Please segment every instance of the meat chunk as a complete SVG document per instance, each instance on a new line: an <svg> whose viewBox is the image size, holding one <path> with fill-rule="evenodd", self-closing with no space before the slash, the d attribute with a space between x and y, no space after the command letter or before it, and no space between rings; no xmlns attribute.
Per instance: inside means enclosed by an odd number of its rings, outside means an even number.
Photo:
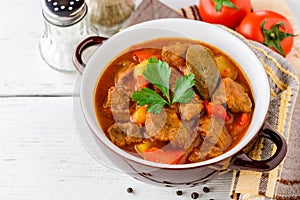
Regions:
<svg viewBox="0 0 300 200"><path fill-rule="evenodd" d="M173 147L177 147L185 150L187 155L190 152L193 147L199 145L199 141L200 139L199 135L196 131L195 129L190 129L186 126L185 125L187 124L183 124L179 129L174 139L170 141L170 142Z"/></svg>
<svg viewBox="0 0 300 200"><path fill-rule="evenodd" d="M125 146L126 142L125 138L126 136L124 132L120 129L117 123L114 124L108 128L108 136L111 141L117 146L121 148Z"/></svg>
<svg viewBox="0 0 300 200"><path fill-rule="evenodd" d="M216 144L221 150L224 150L230 146L232 142L232 138L231 137L227 132L221 120L215 119L217 118L207 116L200 119L200 123L198 129L198 130L200 133L206 140L212 144Z"/></svg>
<svg viewBox="0 0 300 200"><path fill-rule="evenodd" d="M176 113L168 109L164 110L162 110L160 114L147 113L146 116L145 126L146 130L146 134L147 134L155 139L166 142L174 139L178 129L180 128L181 124L180 120L178 118Z"/></svg>
<svg viewBox="0 0 300 200"><path fill-rule="evenodd" d="M176 43L168 46L164 46L162 50L162 57L163 61L168 62L171 66L175 67L179 70L184 73L186 69L186 64L185 57L187 50L191 44L192 43L186 43L178 42Z"/></svg>
<svg viewBox="0 0 300 200"><path fill-rule="evenodd" d="M134 73L135 65L134 63L127 63L129 64L120 65L122 66L115 76L115 85L122 85L132 89L135 89L131 87L134 87L135 83L134 84L135 79L132 78Z"/></svg>
<svg viewBox="0 0 300 200"><path fill-rule="evenodd" d="M116 123L109 127L108 130L108 136L111 141L116 145L121 148L125 147L127 145L134 144L132 143L137 143L142 141L142 135L141 130L136 124L129 122L127 123L122 124L120 123Z"/></svg>
<svg viewBox="0 0 300 200"><path fill-rule="evenodd" d="M188 155L188 160L191 162L198 162L206 159L213 158L220 155L230 146L232 142L232 138L231 137L223 126L222 122L215 118L211 117L203 117L205 118L201 118L200 123L198 129L199 133L201 134L203 138L202 143L201 145L193 149L189 156Z"/></svg>
<svg viewBox="0 0 300 200"><path fill-rule="evenodd" d="M211 100L214 104L226 104L226 94L225 85L223 81L220 81L220 83L218 87L212 97Z"/></svg>
<svg viewBox="0 0 300 200"><path fill-rule="evenodd" d="M136 124L131 122L127 122L129 123L118 124L120 128L125 134L126 137L125 138L126 144L130 144L135 143L142 142L143 136L141 130L141 128Z"/></svg>
<svg viewBox="0 0 300 200"><path fill-rule="evenodd" d="M179 119L176 113L171 110L167 109L161 112L161 113L157 115L152 113L147 113L146 118L145 126L146 130L146 134L153 138L153 139L158 140L162 142L169 142L174 147L185 149L189 148L195 142L198 137L196 130L193 131L191 126L194 124L189 125L188 123L182 123Z"/></svg>
<svg viewBox="0 0 300 200"><path fill-rule="evenodd" d="M226 96L226 102L228 106L228 109L235 113L244 112L251 112L252 104L252 102L248 94L243 86L229 78L224 78L223 81L225 86Z"/></svg>
<svg viewBox="0 0 300 200"><path fill-rule="evenodd" d="M182 103L180 106L179 111L180 109L181 118L185 120L191 120L192 118L199 117L201 112L202 112L203 108L204 107L200 98L196 95L195 96L191 101L192 102L186 103Z"/></svg>
<svg viewBox="0 0 300 200"><path fill-rule="evenodd" d="M116 86L112 93L111 101L111 105L112 109L117 110L121 110L128 109L129 107L129 102L131 93L132 92L127 90L121 86Z"/></svg>
<svg viewBox="0 0 300 200"><path fill-rule="evenodd" d="M135 83L135 79L133 77L133 68L129 68L131 69L120 72L118 81L117 82L114 88L110 89L113 91L109 91L108 96L108 106L110 102L110 104L113 116L116 122L126 122L130 121L130 109L132 105L131 98L131 94L134 90Z"/></svg>
<svg viewBox="0 0 300 200"><path fill-rule="evenodd" d="M125 90L124 88L120 87L116 87L112 94L111 103L111 108L113 116L115 121L119 123L120 122L126 122L130 121L130 96L131 92Z"/></svg>
<svg viewBox="0 0 300 200"><path fill-rule="evenodd" d="M201 148L198 147L194 148L188 156L189 163L190 162L194 162L192 163L198 162L209 159L216 157L222 154L223 152L220 148L209 143L208 143L201 145Z"/></svg>
<svg viewBox="0 0 300 200"><path fill-rule="evenodd" d="M122 109L125 109L126 105L128 108L128 104L125 102L121 102L120 100L125 98L126 101L128 98L129 93L134 90L134 85L136 84L132 81L136 81L132 78L134 68L130 66L129 68L125 70L125 68L119 71L116 76L118 77L115 80L115 86L111 86L108 90L107 96L104 103L103 107L106 108L111 108L112 103L116 110L117 107L119 111L120 107L122 107Z"/></svg>

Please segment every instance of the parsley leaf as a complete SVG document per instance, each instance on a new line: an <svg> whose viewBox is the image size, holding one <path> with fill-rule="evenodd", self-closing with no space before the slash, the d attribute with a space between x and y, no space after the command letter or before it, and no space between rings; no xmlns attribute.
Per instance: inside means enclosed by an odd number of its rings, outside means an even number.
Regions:
<svg viewBox="0 0 300 200"><path fill-rule="evenodd" d="M136 91L132 93L131 98L138 103L139 106L147 105L148 104L147 110L148 112L152 112L156 114L159 114L163 106L168 103L166 100L157 93L154 91L148 88L142 88L141 91Z"/></svg>
<svg viewBox="0 0 300 200"><path fill-rule="evenodd" d="M167 62L163 62L154 58L149 58L146 69L144 70L143 74L146 79L157 87L163 94L167 99L167 100L151 89L149 88L143 88L139 91L132 92L131 98L140 106L148 105L147 108L147 112L151 112L156 114L160 113L164 105L166 104L170 106L171 104L176 102L181 103L189 103L194 96L194 92L192 89L195 83L194 78L194 74L191 74L180 77L176 80L174 94L172 102L170 98L169 85L171 72L171 68L169 66Z"/></svg>
<svg viewBox="0 0 300 200"><path fill-rule="evenodd" d="M146 79L153 84L158 88L159 88L161 92L165 95L168 101L168 105L170 101L169 88L169 81L171 73L171 69L168 64L168 63L160 61L153 57L152 57L150 58L149 58L146 70L144 70L143 74Z"/></svg>
<svg viewBox="0 0 300 200"><path fill-rule="evenodd" d="M193 87L195 83L194 78L194 74L188 74L183 77L179 77L176 81L175 87L174 96L172 100L172 103L179 102L183 103L187 103L191 101L191 100L194 96L194 92L191 88Z"/></svg>
<svg viewBox="0 0 300 200"><path fill-rule="evenodd" d="M147 112L150 112L155 114L159 114L160 113L162 109L165 104L159 103L155 104L151 104L151 105L147 107Z"/></svg>

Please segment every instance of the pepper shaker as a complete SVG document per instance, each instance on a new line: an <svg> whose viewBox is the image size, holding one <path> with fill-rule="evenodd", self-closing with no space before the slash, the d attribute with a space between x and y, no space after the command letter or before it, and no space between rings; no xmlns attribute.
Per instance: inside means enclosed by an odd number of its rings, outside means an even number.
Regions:
<svg viewBox="0 0 300 200"><path fill-rule="evenodd" d="M52 68L62 72L74 72L75 69L72 63L72 57L77 45L84 39L88 37L93 35L97 35L96 31L90 26L88 16L87 14L88 10L87 6L84 0L44 0L42 6L42 12L44 20L44 31L42 36L40 40L39 47L41 55L44 61Z"/></svg>
<svg viewBox="0 0 300 200"><path fill-rule="evenodd" d="M107 37L111 36L120 30L125 21L130 17L135 7L135 1L133 0L87 0L87 4L89 8L89 16L91 24L97 29L99 35Z"/></svg>

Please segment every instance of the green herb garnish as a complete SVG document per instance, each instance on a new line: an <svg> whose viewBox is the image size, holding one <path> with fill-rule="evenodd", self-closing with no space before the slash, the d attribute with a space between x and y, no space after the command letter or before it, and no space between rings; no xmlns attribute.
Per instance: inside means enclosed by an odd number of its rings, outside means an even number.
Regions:
<svg viewBox="0 0 300 200"><path fill-rule="evenodd" d="M135 101L141 106L146 105L148 104L147 109L148 112L152 112L158 114L159 114L161 110L165 104L168 104L168 102L156 92L148 88L142 88L141 91L136 91L132 93L131 98Z"/></svg>
<svg viewBox="0 0 300 200"><path fill-rule="evenodd" d="M194 92L191 88L193 87L195 83L194 78L194 74L189 74L182 77L179 77L176 81L175 87L174 96L172 100L172 103L179 102L183 103L187 103L191 101L191 100L194 96Z"/></svg>
<svg viewBox="0 0 300 200"><path fill-rule="evenodd" d="M159 114L165 104L170 105L176 102L181 103L189 103L194 96L194 92L192 88L195 83L193 74L186 75L177 79L175 85L174 95L172 100L170 99L169 84L171 72L171 68L169 66L167 62L163 62L154 58L149 58L146 68L143 73L145 79L156 86L162 93L164 97L163 97L151 89L147 88L142 88L141 91L136 91L132 93L131 98L138 103L139 106L147 105L147 111L152 113Z"/></svg>
<svg viewBox="0 0 300 200"><path fill-rule="evenodd" d="M167 62L163 62L152 57L151 58L150 57L146 66L146 70L144 70L143 74L146 80L153 84L158 88L159 88L161 92L165 95L168 101L169 102L170 102L169 87L169 80L171 73L171 69L168 64Z"/></svg>

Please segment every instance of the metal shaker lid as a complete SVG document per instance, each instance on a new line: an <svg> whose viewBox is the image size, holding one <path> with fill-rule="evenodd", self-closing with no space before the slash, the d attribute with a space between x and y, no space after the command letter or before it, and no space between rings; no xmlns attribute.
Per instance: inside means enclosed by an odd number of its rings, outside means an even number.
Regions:
<svg viewBox="0 0 300 200"><path fill-rule="evenodd" d="M43 11L43 15L47 21L55 25L60 26L69 26L74 24L81 20L86 14L87 12L87 6L84 0L44 0L42 5Z"/></svg>

